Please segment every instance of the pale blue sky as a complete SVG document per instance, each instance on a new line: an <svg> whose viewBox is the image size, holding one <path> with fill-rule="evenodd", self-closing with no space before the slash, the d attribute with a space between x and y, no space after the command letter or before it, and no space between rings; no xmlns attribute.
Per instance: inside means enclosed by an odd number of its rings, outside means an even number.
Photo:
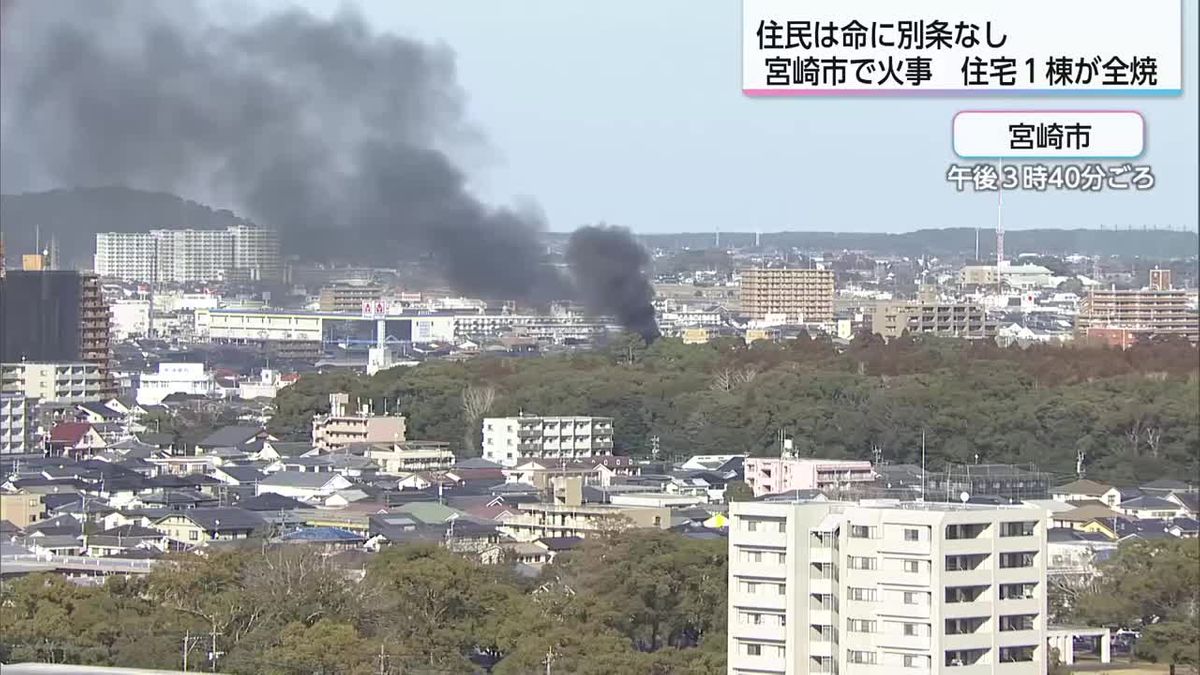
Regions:
<svg viewBox="0 0 1200 675"><path fill-rule="evenodd" d="M529 198L540 205L554 231L599 221L625 225L639 232L780 230L903 231L924 227L993 226L996 196L956 193L943 179L954 158L950 143L950 122L956 110L974 108L1136 109L1145 114L1149 144L1141 162L1152 164L1159 181L1154 191L1103 194L1009 193L1005 199L1005 228L1164 226L1197 230L1197 56L1195 32L1186 33L1184 96L1167 98L875 99L751 99L740 93L740 2L681 0L361 0L352 3L378 28L454 48L469 120L488 137L489 153L477 153L468 169L475 192L490 202L506 204ZM308 0L303 4L322 15L342 5L337 0ZM1185 26L1196 26L1197 2L1186 2Z"/></svg>

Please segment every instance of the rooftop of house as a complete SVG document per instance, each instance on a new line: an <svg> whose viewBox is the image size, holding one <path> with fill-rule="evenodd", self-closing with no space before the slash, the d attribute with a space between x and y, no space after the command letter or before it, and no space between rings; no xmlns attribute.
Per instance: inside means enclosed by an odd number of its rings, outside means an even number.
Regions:
<svg viewBox="0 0 1200 675"><path fill-rule="evenodd" d="M256 530L265 525L265 521L258 513L235 507L213 507L211 508L197 508L176 512L162 517L157 522L176 517L187 519L207 531L218 532L250 530Z"/></svg>
<svg viewBox="0 0 1200 675"><path fill-rule="evenodd" d="M308 507L307 505L293 498L273 493L265 493L244 499L237 503L238 507L246 510L258 512L279 511L291 511Z"/></svg>
<svg viewBox="0 0 1200 675"><path fill-rule="evenodd" d="M1051 494L1080 494L1094 497L1098 497L1112 489L1112 486L1085 479L1080 479L1052 489Z"/></svg>
<svg viewBox="0 0 1200 675"><path fill-rule="evenodd" d="M51 429L49 440L50 444L63 445L77 445L92 429L92 424L84 422L60 422Z"/></svg>
<svg viewBox="0 0 1200 675"><path fill-rule="evenodd" d="M324 487L333 480L341 478L340 474L329 472L280 471L271 474L259 481L259 486L316 489Z"/></svg>
<svg viewBox="0 0 1200 675"><path fill-rule="evenodd" d="M197 445L207 448L228 447L238 447L266 433L261 427L248 425L233 425L224 427L213 432L200 441Z"/></svg>
<svg viewBox="0 0 1200 675"><path fill-rule="evenodd" d="M360 543L365 541L365 537L345 529L326 526L305 527L287 533L277 537L277 541L292 543Z"/></svg>
<svg viewBox="0 0 1200 675"><path fill-rule="evenodd" d="M1138 510L1174 510L1179 508L1179 504L1160 497L1141 495L1125 501L1122 501L1119 506L1121 509Z"/></svg>

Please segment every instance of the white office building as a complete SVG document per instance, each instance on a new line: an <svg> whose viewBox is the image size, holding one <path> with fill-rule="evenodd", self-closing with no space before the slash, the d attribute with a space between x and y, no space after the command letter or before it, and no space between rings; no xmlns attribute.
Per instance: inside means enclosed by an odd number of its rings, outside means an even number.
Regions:
<svg viewBox="0 0 1200 675"><path fill-rule="evenodd" d="M1046 582L1047 512L1038 507L880 501L872 502L744 502L732 504L729 533L728 672L740 675L830 673L845 675L879 675L911 672L944 675L1041 675L1047 668Z"/></svg>
<svg viewBox="0 0 1200 675"><path fill-rule="evenodd" d="M274 280L280 277L281 264L278 234L272 230L242 225L216 230L187 229L169 230L154 230L144 233L97 233L94 269L100 276L127 280L166 283L181 283L223 280L235 277L246 280Z"/></svg>
<svg viewBox="0 0 1200 675"><path fill-rule="evenodd" d="M46 403L76 403L98 400L110 392L107 379L100 366L92 363L76 362L22 362L0 364L0 390L4 393L20 394L26 398L37 399Z"/></svg>
<svg viewBox="0 0 1200 675"><path fill-rule="evenodd" d="M205 371L203 363L159 363L157 372L141 374L136 393L136 403L144 405L159 404L170 394L182 394L192 396L215 396L218 392L214 377Z"/></svg>
<svg viewBox="0 0 1200 675"><path fill-rule="evenodd" d="M506 467L512 467L531 459L544 459L572 461L613 454L613 419L606 417L582 417L578 416L546 417L522 414L515 417L497 418L485 418L483 422L483 458Z"/></svg>

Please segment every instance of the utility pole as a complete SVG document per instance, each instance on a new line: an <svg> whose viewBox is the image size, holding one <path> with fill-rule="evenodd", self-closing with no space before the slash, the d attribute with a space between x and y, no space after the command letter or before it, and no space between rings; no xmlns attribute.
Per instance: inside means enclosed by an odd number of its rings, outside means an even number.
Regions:
<svg viewBox="0 0 1200 675"><path fill-rule="evenodd" d="M217 668L217 659L225 653L217 650L217 636L220 634L216 630L215 620L212 624L212 628L210 633L211 641L211 650L208 655L208 657L211 663L211 672L216 672Z"/></svg>
<svg viewBox="0 0 1200 675"><path fill-rule="evenodd" d="M381 643L378 658L378 675L387 675L386 665L387 657L383 643Z"/></svg>
<svg viewBox="0 0 1200 675"><path fill-rule="evenodd" d="M183 650L182 655L183 663L182 670L187 673L189 666L189 653L202 638L201 636L190 636L190 629L188 629L183 640Z"/></svg>

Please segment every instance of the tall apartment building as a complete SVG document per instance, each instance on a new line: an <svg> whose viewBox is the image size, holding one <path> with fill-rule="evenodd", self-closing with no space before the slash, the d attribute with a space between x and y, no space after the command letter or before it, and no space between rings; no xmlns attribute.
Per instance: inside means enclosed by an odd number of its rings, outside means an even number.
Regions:
<svg viewBox="0 0 1200 675"><path fill-rule="evenodd" d="M861 675L917 672L935 675L1041 675L1047 668L1046 512L1040 508L918 502L883 501L782 503L742 502L732 504L729 533L728 672L740 675L830 673Z"/></svg>
<svg viewBox="0 0 1200 675"><path fill-rule="evenodd" d="M109 380L109 369L112 355L111 350L111 311L103 296L99 278L92 274L83 274L81 278L81 287L79 307L79 357L83 362L96 366L104 379L109 385L104 393L110 395L117 393L115 384Z"/></svg>
<svg viewBox="0 0 1200 675"><path fill-rule="evenodd" d="M376 414L366 405L356 407L350 396L344 393L330 394L331 413L324 415L314 415L312 423L312 441L314 446L322 450L330 450L344 447L351 444L392 444L404 442L406 431L406 418L399 415Z"/></svg>
<svg viewBox="0 0 1200 675"><path fill-rule="evenodd" d="M0 317L4 332L0 345L0 362L9 363L34 362L65 363L83 362L95 366L107 381L110 358L110 313L102 294L98 278L93 275L69 271L10 271L0 281ZM110 381L104 393L115 393L115 387Z"/></svg>
<svg viewBox="0 0 1200 675"><path fill-rule="evenodd" d="M283 268L281 256L281 244L278 231L271 229L245 225L230 226L227 230L232 239L232 269L241 272L251 280L258 281L268 281L281 280L283 276Z"/></svg>
<svg viewBox="0 0 1200 675"><path fill-rule="evenodd" d="M278 233L269 229L240 225L218 230L183 229L177 230L154 230L143 233L100 233L96 234L95 273L104 277L151 282L180 283L238 278L248 280L278 280L281 276L280 247Z"/></svg>
<svg viewBox="0 0 1200 675"><path fill-rule="evenodd" d="M1188 291L1170 288L1170 270L1151 270L1151 288L1135 290L1092 289L1083 300L1076 320L1076 335L1081 338L1087 337L1090 329L1125 329L1144 337L1167 336L1182 336L1194 342L1200 341L1200 314L1189 306Z"/></svg>
<svg viewBox="0 0 1200 675"><path fill-rule="evenodd" d="M762 320L771 315L784 315L786 323L829 323L833 321L834 274L832 270L779 268L749 268L740 271L740 301L741 313L748 318Z"/></svg>
<svg viewBox="0 0 1200 675"><path fill-rule="evenodd" d="M871 314L871 331L887 338L899 337L906 330L911 334L930 334L943 337L954 337L974 339L994 339L997 333L998 323L987 316L986 308L971 302L948 302L937 300L917 300L879 303Z"/></svg>
<svg viewBox="0 0 1200 675"><path fill-rule="evenodd" d="M608 417L559 416L549 417L522 414L515 417L483 419L483 458L506 467L515 466L528 459L548 459L569 461L613 454L613 419Z"/></svg>

